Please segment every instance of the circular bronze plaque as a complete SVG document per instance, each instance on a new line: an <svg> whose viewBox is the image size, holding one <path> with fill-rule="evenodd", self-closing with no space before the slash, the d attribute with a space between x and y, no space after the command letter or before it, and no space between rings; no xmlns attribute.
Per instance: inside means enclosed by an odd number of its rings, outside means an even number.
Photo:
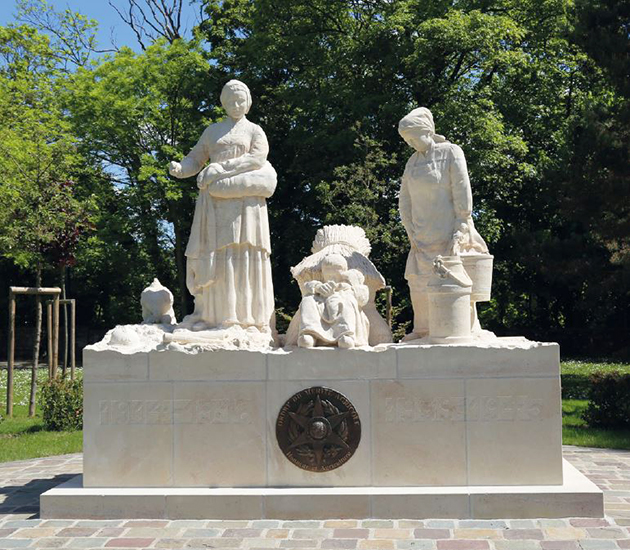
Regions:
<svg viewBox="0 0 630 550"><path fill-rule="evenodd" d="M295 394L284 404L279 413L276 425L276 434L279 445L287 459L302 469L315 472L325 472L338 468L349 460L357 448L361 438L361 428L359 416L353 405L345 396L334 390L323 387L311 387Z"/></svg>

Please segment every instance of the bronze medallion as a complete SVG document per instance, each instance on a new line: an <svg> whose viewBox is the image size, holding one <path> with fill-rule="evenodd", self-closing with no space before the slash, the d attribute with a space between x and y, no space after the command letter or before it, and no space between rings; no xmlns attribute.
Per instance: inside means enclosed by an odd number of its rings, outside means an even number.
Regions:
<svg viewBox="0 0 630 550"><path fill-rule="evenodd" d="M352 456L359 445L361 434L361 423L356 409L346 397L337 391L323 387L312 387L294 394L282 407L277 418L276 434L279 445L287 459L300 468L315 472L325 472L333 470L346 463Z"/></svg>

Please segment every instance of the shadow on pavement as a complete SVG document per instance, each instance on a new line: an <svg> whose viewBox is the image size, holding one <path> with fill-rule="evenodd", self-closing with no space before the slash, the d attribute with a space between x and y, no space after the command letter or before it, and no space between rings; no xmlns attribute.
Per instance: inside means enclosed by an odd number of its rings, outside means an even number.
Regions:
<svg viewBox="0 0 630 550"><path fill-rule="evenodd" d="M60 484L65 482L77 474L73 473L71 474L60 474L51 478L30 480L25 485L7 485L0 488L0 499L4 498L0 503L0 520L4 515L13 514L30 514L29 518L39 518L39 498L42 493Z"/></svg>

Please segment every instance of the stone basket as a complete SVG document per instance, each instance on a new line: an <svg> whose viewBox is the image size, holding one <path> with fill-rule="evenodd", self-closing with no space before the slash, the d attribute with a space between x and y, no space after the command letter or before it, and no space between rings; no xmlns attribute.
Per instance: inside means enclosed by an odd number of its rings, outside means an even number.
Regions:
<svg viewBox="0 0 630 550"><path fill-rule="evenodd" d="M489 301L491 296L492 275L493 265L493 256L489 254L470 254L470 255L460 255L465 270L472 281L472 285L471 302L482 302Z"/></svg>

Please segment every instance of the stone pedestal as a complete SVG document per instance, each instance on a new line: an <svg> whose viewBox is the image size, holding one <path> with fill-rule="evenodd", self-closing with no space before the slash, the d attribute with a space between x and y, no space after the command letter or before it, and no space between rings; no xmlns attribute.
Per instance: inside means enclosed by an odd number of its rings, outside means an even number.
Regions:
<svg viewBox="0 0 630 550"><path fill-rule="evenodd" d="M136 518L198 519L283 519L287 520L330 519L394 518L417 519L435 518L450 519L543 518L578 517L604 517L602 492L568 462L564 460L564 483L560 485L502 486L407 487L259 488L84 488L79 476L41 495L41 518L84 518L103 519Z"/></svg>
<svg viewBox="0 0 630 550"><path fill-rule="evenodd" d="M130 354L87 348L84 352L84 479L42 495L42 513L49 517L67 516L63 495L89 500L98 495L99 504L82 508L88 517L116 517L121 501L143 501L139 517L198 517L194 502L204 502L202 517L316 517L319 500L346 502L344 506L322 506L320 511L330 517L531 517L602 515L602 493L569 465L563 466L561 451L561 406L558 345L505 337L492 344L451 346L429 345L390 345L364 350L341 350L333 348L256 351L201 351L196 353L164 349ZM323 473L304 471L285 458L276 439L276 419L283 404L296 392L315 386L328 387L346 396L356 408L361 422L361 441L353 456L342 467Z"/></svg>

